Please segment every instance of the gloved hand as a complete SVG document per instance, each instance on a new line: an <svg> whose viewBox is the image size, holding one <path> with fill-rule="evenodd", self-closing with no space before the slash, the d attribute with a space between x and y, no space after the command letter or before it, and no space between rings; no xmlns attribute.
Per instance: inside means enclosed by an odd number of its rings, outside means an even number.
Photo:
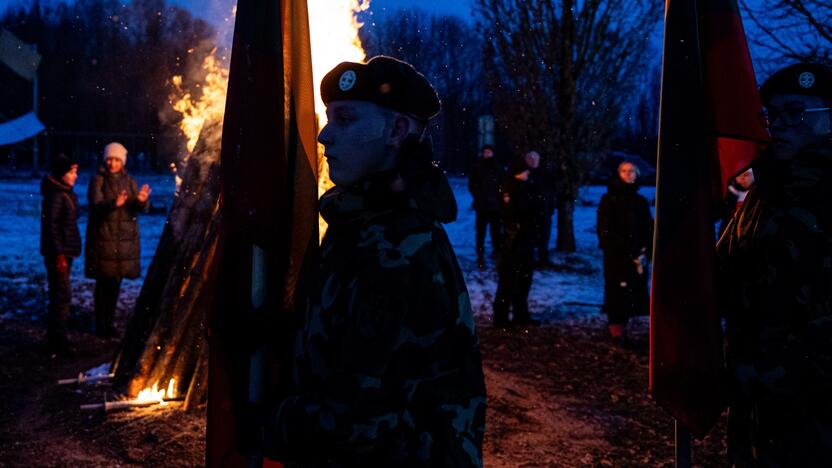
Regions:
<svg viewBox="0 0 832 468"><path fill-rule="evenodd" d="M58 273L65 276L68 272L68 263L65 255L58 255L56 258L55 268Z"/></svg>

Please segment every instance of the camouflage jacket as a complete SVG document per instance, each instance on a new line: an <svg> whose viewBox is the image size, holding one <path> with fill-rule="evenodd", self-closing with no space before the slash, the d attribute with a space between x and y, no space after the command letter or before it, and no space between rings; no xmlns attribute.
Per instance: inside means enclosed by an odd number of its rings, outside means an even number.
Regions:
<svg viewBox="0 0 832 468"><path fill-rule="evenodd" d="M809 407L815 414L832 423L832 367L832 207L832 150L819 148L805 153L789 163L778 162L767 154L754 164L753 169L758 182L750 191L743 205L731 220L717 246L720 277L722 313L726 316L729 366L734 375L736 391L735 400L786 410L787 405L800 412Z"/></svg>
<svg viewBox="0 0 832 468"><path fill-rule="evenodd" d="M442 224L456 219L456 203L446 177L437 168L430 179L405 195L392 193L378 180L345 190L335 187L321 198L321 212L329 226L321 247L321 276L317 302L309 309L296 346L294 373L295 395L282 402L267 429L266 452L273 451L279 458L305 466L481 466L485 411L485 393L479 346L469 298L458 263Z"/></svg>

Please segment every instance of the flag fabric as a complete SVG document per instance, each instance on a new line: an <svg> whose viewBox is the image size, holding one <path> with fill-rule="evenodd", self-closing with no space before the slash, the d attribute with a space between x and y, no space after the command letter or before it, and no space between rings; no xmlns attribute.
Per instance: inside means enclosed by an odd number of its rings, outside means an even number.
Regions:
<svg viewBox="0 0 832 468"><path fill-rule="evenodd" d="M0 29L0 61L6 65L12 70L23 78L30 81L34 79L41 60L41 56L37 51L35 46L27 44L22 41L10 32L4 29Z"/></svg>
<svg viewBox="0 0 832 468"><path fill-rule="evenodd" d="M216 305L209 316L209 381L206 461L208 466L242 466L252 461L240 454L252 450L245 445L256 440L257 431L244 416L253 410L264 411L275 396L276 383L284 377L285 352L293 342L292 316L296 302L304 289L304 272L310 269L317 244L317 151L308 13L305 0L239 0L237 9L221 148L222 208L221 258Z"/></svg>
<svg viewBox="0 0 832 468"><path fill-rule="evenodd" d="M736 0L667 0L666 4L656 201L656 211L650 330L650 391L655 401L698 437L707 435L724 408L724 367L721 329L716 296L714 211L729 179L749 164L758 152L767 135L758 116L761 109L749 53Z"/></svg>
<svg viewBox="0 0 832 468"><path fill-rule="evenodd" d="M12 144L20 142L35 136L44 130L44 126L39 120L34 112L31 112L22 116L9 121L0 123L0 146Z"/></svg>
<svg viewBox="0 0 832 468"><path fill-rule="evenodd" d="M702 60L705 90L708 108L709 132L715 137L720 171L720 197L725 195L730 180L751 164L768 140L768 133L763 124L759 114L762 109L752 62L738 6L736 0L700 0L700 39L702 43Z"/></svg>

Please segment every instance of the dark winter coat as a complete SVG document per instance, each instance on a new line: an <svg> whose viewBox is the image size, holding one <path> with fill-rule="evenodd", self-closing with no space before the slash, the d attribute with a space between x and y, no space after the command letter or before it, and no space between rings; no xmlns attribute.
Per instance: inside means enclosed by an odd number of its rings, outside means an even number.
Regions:
<svg viewBox="0 0 832 468"><path fill-rule="evenodd" d="M140 276L140 245L137 215L147 209L149 203L137 201L138 190L136 181L123 170L113 175L102 167L92 178L88 189L89 217L86 234L85 263L85 275L89 278L136 278ZM128 196L127 201L120 207L116 207L116 200L120 191L126 191Z"/></svg>
<svg viewBox="0 0 832 468"><path fill-rule="evenodd" d="M504 228L503 253L505 261L519 265L531 265L533 261L535 243L538 237L539 221L540 213L544 205L544 200L538 189L539 187L530 176L528 181L520 181L511 176L506 176L503 183L501 215Z"/></svg>
<svg viewBox="0 0 832 468"><path fill-rule="evenodd" d="M319 295L308 312L296 346L294 371L296 396L283 401L265 440L268 451L306 466L481 466L486 402L479 346L470 301L458 262L442 224L456 219L456 202L445 175L426 161L430 174L425 181L402 195L390 192L388 179L377 179L346 189L335 187L321 198L321 213L329 225L321 247Z"/></svg>
<svg viewBox="0 0 832 468"><path fill-rule="evenodd" d="M746 196L747 196L747 192L733 185L730 185L723 200L720 225L719 230L720 238L731 219L739 209L743 203Z"/></svg>
<svg viewBox="0 0 832 468"><path fill-rule="evenodd" d="M794 161L780 162L766 154L752 165L757 183L751 190L742 206L729 224L717 247L721 311L726 317L729 368L735 383L729 427L729 448L736 460L748 463L751 458L775 466L826 466L832 449L832 293L832 148L820 148L800 154Z"/></svg>
<svg viewBox="0 0 832 468"><path fill-rule="evenodd" d="M535 190L541 200L540 209L540 216L551 216L554 212L556 208L556 189L554 177L544 171L543 167L531 171L531 181L535 186Z"/></svg>
<svg viewBox="0 0 832 468"><path fill-rule="evenodd" d="M603 250L605 287L604 306L606 313L618 316L629 317L649 314L649 301L647 282L648 274L646 265L640 275L634 260L644 253L648 258L652 255L653 232L653 220L647 200L638 193L638 185L625 183L615 175L609 184L607 193L602 196L597 213L597 233L599 241L599 247Z"/></svg>
<svg viewBox="0 0 832 468"><path fill-rule="evenodd" d="M69 257L76 257L80 256L82 244L79 230L77 225L78 209L78 199L72 188L52 176L45 176L41 183L41 192L42 196L40 252L44 257L51 258L61 255Z"/></svg>
<svg viewBox="0 0 832 468"><path fill-rule="evenodd" d="M477 211L495 212L499 212L501 208L501 183L503 176L503 169L495 156L487 159L480 158L474 166L469 176L468 187L473 199L473 209Z"/></svg>

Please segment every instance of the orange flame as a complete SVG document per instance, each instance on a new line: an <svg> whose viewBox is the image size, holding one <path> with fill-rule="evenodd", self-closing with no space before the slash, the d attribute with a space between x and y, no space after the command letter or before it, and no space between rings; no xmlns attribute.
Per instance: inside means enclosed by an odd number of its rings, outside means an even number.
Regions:
<svg viewBox="0 0 832 468"><path fill-rule="evenodd" d="M319 130L326 126L327 119L323 102L320 93L320 84L325 74L342 61L362 61L366 58L357 33L362 26L355 15L367 10L370 4L370 0L308 0L316 113L318 118ZM228 69L220 65L220 61L214 55L215 51L204 60L203 68L207 73L204 83L200 85L203 94L199 99L195 99L182 88L183 76L174 76L171 81L178 92L170 97L173 108L182 115L181 129L186 138L186 145L189 153L193 151L204 123L212 119L222 119L224 111L228 80ZM319 180L318 189L320 195L333 186L323 154L323 148L319 144L318 151ZM322 238L326 228L326 224L320 220L320 234ZM236 6L231 15L236 14Z"/></svg>
<svg viewBox="0 0 832 468"><path fill-rule="evenodd" d="M359 29L364 25L357 20L356 15L368 9L370 5L369 0L309 0L308 5L309 12L316 114L318 118L319 131L327 124L327 118L320 92L320 84L325 74L343 61L362 61L366 58L358 35ZM319 196L333 186L325 159L323 147L318 144L318 159L319 181L318 186ZM323 238L327 226L323 219L319 218L320 237Z"/></svg>
<svg viewBox="0 0 832 468"><path fill-rule="evenodd" d="M205 122L213 120L222 120L224 112L228 81L228 69L220 66L220 61L215 57L216 49L203 60L202 68L206 73L205 81L197 86L201 91L201 96L196 98L182 88L183 77L179 75L173 77L171 81L177 92L170 98L173 109L183 115L180 124L180 128L186 138L186 146L189 153L193 151ZM181 97L174 102L177 94Z"/></svg>
<svg viewBox="0 0 832 468"><path fill-rule="evenodd" d="M153 384L153 386L140 391L136 399L137 402L157 402L160 404L165 404L165 398L170 399L174 398L175 386L175 379L170 379L167 390L158 388L158 382Z"/></svg>

